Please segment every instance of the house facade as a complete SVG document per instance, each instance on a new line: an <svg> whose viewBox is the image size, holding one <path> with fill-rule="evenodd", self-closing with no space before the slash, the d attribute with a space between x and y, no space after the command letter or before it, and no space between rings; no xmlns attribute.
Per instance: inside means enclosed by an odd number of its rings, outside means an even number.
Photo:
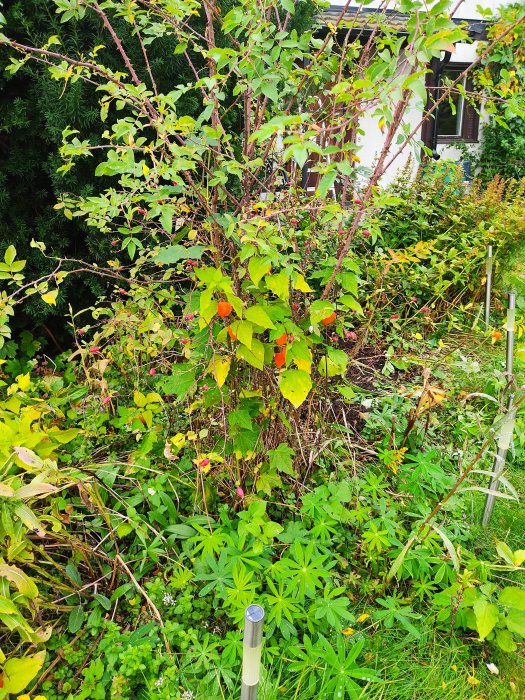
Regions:
<svg viewBox="0 0 525 700"><path fill-rule="evenodd" d="M464 149L459 145L466 144L474 151L479 144L484 121L460 95L454 95L454 108L446 101L441 104L434 119L427 119L421 128L420 141L432 151L435 159L449 159L462 163L468 178L470 165L465 160ZM454 22L468 25L469 43L457 43L447 51L443 51L441 58L434 59L429 66L430 71L427 77L428 107L437 95L439 86L457 78L477 57L480 42L485 41L488 22L477 9L478 5L494 11L502 3L495 0L463 0L453 17ZM335 26L344 8L344 15L338 27L339 32L349 31L347 27L355 27L355 31L372 31L378 11L402 36L405 17L399 10L396 1L388 2L373 0L365 6L353 0L349 4L344 0L333 0L323 13L323 22ZM360 127L364 133L357 138L360 148L359 155L363 166L371 168L382 147L384 137L376 118L364 113L360 121ZM407 147L397 160L397 166L384 175L382 181L385 185L412 159L414 171L418 168L418 160L413 148ZM421 106L414 103L407 112L404 122L411 129L416 128L422 118ZM468 78L462 82L468 92L473 86Z"/></svg>

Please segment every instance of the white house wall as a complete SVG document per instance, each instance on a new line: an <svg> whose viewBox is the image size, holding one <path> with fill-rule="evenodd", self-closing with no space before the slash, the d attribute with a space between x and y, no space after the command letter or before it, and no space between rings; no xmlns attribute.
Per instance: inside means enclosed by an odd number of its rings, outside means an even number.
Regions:
<svg viewBox="0 0 525 700"><path fill-rule="evenodd" d="M365 133L357 139L360 146L359 157L364 168L371 169L376 161L382 146L384 136L378 126L378 119L373 117L369 114L364 114L360 122L360 127ZM393 180L401 169L412 159L414 173L418 165L417 159L421 151L418 145L413 144L406 146L402 154L398 156L394 164L383 177L381 182L384 186ZM502 3L497 0L464 0L455 17L463 19L481 19L481 14L475 9L478 4L485 8L495 10ZM451 59L451 63L471 63L476 59L479 42L474 42L469 44L464 43L456 44L455 51ZM437 151L444 158L451 159L458 162L464 159L462 151L452 144L438 144ZM406 113L404 123L410 125L410 131L416 128L421 120L421 110L414 105L410 106ZM375 0L365 6L372 9L380 7L385 10L385 3L380 0ZM344 7L347 0L332 0L330 5ZM396 2L389 2L387 9L396 9ZM361 3L352 0L350 7L360 7ZM478 148L477 144L469 144L469 150L474 151ZM391 154L396 153L399 147L395 145L391 147ZM480 135L482 130L483 118L480 120ZM416 139L420 140L420 131L416 135Z"/></svg>
<svg viewBox="0 0 525 700"><path fill-rule="evenodd" d="M476 9L478 5L485 9L497 10L498 7L502 5L502 0L464 0L453 17L463 19L482 19L481 15ZM367 8L374 9L378 8L392 10L398 9L398 3L392 1L385 4L384 0L375 0L365 5L355 0L351 0L349 7L353 8L362 6ZM347 4L345 0L330 0L330 5L343 7Z"/></svg>

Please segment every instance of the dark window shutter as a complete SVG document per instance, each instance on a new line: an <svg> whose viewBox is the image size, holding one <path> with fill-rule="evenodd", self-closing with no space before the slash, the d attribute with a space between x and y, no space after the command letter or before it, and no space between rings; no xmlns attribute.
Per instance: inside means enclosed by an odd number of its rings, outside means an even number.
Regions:
<svg viewBox="0 0 525 700"><path fill-rule="evenodd" d="M465 102L464 109L462 129L462 137L465 142L477 142L479 139L479 115L471 104ZM466 88L469 93L473 90L473 84L471 79L467 80Z"/></svg>

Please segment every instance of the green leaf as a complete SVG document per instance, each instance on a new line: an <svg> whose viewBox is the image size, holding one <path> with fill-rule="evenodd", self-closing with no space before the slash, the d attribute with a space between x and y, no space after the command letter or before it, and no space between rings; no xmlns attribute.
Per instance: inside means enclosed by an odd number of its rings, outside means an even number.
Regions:
<svg viewBox="0 0 525 700"><path fill-rule="evenodd" d="M473 604L473 609L476 621L476 626L481 640L485 639L492 630L498 621L499 617L499 612L497 606L491 603L485 598L480 598Z"/></svg>
<svg viewBox="0 0 525 700"><path fill-rule="evenodd" d="M198 245L187 248L181 245L173 245L161 250L154 259L156 263L172 265L183 259L200 259L204 251L204 247Z"/></svg>
<svg viewBox="0 0 525 700"><path fill-rule="evenodd" d="M111 607L111 601L105 596L101 594L97 593L95 593L93 597L107 612Z"/></svg>
<svg viewBox="0 0 525 700"><path fill-rule="evenodd" d="M520 635L520 636L525 638L525 613L522 611L514 609L511 609L508 614L506 618L507 627L510 631Z"/></svg>
<svg viewBox="0 0 525 700"><path fill-rule="evenodd" d="M349 295L343 295L337 300L346 307L361 314L364 312L360 304L356 300L353 296Z"/></svg>
<svg viewBox="0 0 525 700"><path fill-rule="evenodd" d="M262 278L269 273L272 265L271 260L266 257L256 257L258 256L250 258L248 265L248 273L254 285L258 286Z"/></svg>
<svg viewBox="0 0 525 700"><path fill-rule="evenodd" d="M186 396L195 383L195 368L188 363L181 363L172 366L172 376L162 378L158 385L159 390L166 395L175 395L178 399Z"/></svg>
<svg viewBox="0 0 525 700"><path fill-rule="evenodd" d="M16 257L16 248L12 245L11 245L6 249L5 253L4 258L5 263L10 267L14 261Z"/></svg>
<svg viewBox="0 0 525 700"><path fill-rule="evenodd" d="M342 396L346 399L350 401L355 398L356 394L355 390L350 386L341 385L337 385L336 388Z"/></svg>
<svg viewBox="0 0 525 700"><path fill-rule="evenodd" d="M324 198L332 187L333 186L337 176L337 170L333 169L323 175L320 181L317 189L317 193L319 197Z"/></svg>
<svg viewBox="0 0 525 700"><path fill-rule="evenodd" d="M324 319L329 317L334 311L334 306L330 302L322 300L316 300L309 306L310 320L312 325L318 324Z"/></svg>
<svg viewBox="0 0 525 700"><path fill-rule="evenodd" d="M237 338L239 342L246 346L247 348L251 349L252 343L253 327L251 322L242 320L237 323L232 324L232 329Z"/></svg>
<svg viewBox="0 0 525 700"><path fill-rule="evenodd" d="M33 655L20 658L11 658L6 661L3 668L3 688L5 692L14 694L19 693L27 687L30 682L34 679L44 663L46 652L42 651Z"/></svg>
<svg viewBox="0 0 525 700"><path fill-rule="evenodd" d="M296 473L293 467L292 457L295 455L294 450L284 443L281 443L276 449L268 451L270 468L273 471L282 472L291 476L296 476Z"/></svg>
<svg viewBox="0 0 525 700"><path fill-rule="evenodd" d="M499 597L500 604L522 611L525 611L525 590L517 587L508 587L503 589Z"/></svg>
<svg viewBox="0 0 525 700"><path fill-rule="evenodd" d="M506 629L502 630L497 629L496 632L496 644L504 651L509 652L513 652L517 650L517 645L513 637L512 632Z"/></svg>
<svg viewBox="0 0 525 700"><path fill-rule="evenodd" d="M272 321L263 307L257 305L246 309L245 314L246 319L256 325L261 327L265 329L274 329L275 327Z"/></svg>
<svg viewBox="0 0 525 700"><path fill-rule="evenodd" d="M354 273L350 272L344 272L339 274L337 278L343 288L347 291L354 296L357 296L358 290L358 278Z"/></svg>
<svg viewBox="0 0 525 700"><path fill-rule="evenodd" d="M321 358L318 367L319 374L324 377L331 377L339 375L344 375L346 371L348 363L348 357L344 351L331 348L329 348L326 356Z"/></svg>
<svg viewBox="0 0 525 700"><path fill-rule="evenodd" d="M280 391L284 398L290 401L295 408L299 407L305 400L312 387L312 383L310 375L306 371L291 369L287 369L281 375L279 385Z"/></svg>
<svg viewBox="0 0 525 700"><path fill-rule="evenodd" d="M83 609L81 605L77 606L70 612L68 620L68 628L70 633L75 634L81 629L85 616Z"/></svg>
<svg viewBox="0 0 525 700"><path fill-rule="evenodd" d="M249 348L244 345L240 345L237 350L237 358L242 359L252 366L258 369L263 369L264 365L265 348L263 343L255 338L252 338L251 348Z"/></svg>
<svg viewBox="0 0 525 700"><path fill-rule="evenodd" d="M507 563L512 565L514 562L514 554L509 546L505 542L501 541L497 541L496 545L496 549L499 556L507 562Z"/></svg>
<svg viewBox="0 0 525 700"><path fill-rule="evenodd" d="M272 275L267 277L266 282L268 288L271 292L284 301L288 301L289 297L289 278L284 272L280 272L280 273L276 275Z"/></svg>

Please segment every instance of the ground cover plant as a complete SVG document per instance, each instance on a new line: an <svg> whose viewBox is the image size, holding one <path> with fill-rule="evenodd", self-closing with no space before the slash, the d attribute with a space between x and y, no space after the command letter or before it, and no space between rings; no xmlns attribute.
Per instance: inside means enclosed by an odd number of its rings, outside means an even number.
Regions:
<svg viewBox="0 0 525 700"><path fill-rule="evenodd" d="M466 391L455 380L478 360L453 345L459 333L501 348L499 324L485 334L477 323L486 245L493 244L498 260L523 241L523 183L494 182L466 190L454 169L424 167L414 183L402 175L390 188L380 188L380 177L394 161L385 149L372 173L360 167L357 140L333 135L358 129L358 117L365 102L384 123L387 144L392 148L412 97L422 101L427 60L466 35L438 6L415 13L406 46L387 25L367 42L340 42L335 33L298 35L290 24L295 7L291 2L236 3L224 14L214 2L89 2L56 0L61 24L99 21L122 65L108 67L102 44L72 55L57 34L38 47L0 35L14 74L32 60L43 61L64 88L83 79L98 86L102 127L99 142L68 128L63 132L62 173L97 154L96 173L111 184L95 197L65 192L55 208L70 220L82 220L113 252L105 267L60 258L40 240L31 245L56 266L52 275L29 279L13 245L6 249L0 271L2 279L1 522L2 697L89 698L228 698L239 694L243 608L257 600L267 609L262 697L415 697L414 679L430 666L425 697L511 697L520 691L520 646L525 635L525 597L520 576L525 554L518 535L498 531L482 547L475 524L508 389L501 372L486 369L488 388ZM54 308L65 279L74 279L75 270L112 281L112 293L95 306L70 312L73 350L48 358L30 333L13 338L8 324L16 308L33 296ZM160 91L148 55L148 46L168 35L196 78ZM115 30L116 20L126 22L144 57L139 72ZM313 154L319 183L314 196L303 190L302 168ZM506 95L509 115L522 115L521 94ZM516 503L512 481L502 481L502 497ZM189 115L180 103L188 95L201 106ZM397 152L411 146L416 136L407 132ZM396 69L402 49L407 74ZM199 12L204 31L191 22ZM226 45L214 40L219 26Z"/></svg>

